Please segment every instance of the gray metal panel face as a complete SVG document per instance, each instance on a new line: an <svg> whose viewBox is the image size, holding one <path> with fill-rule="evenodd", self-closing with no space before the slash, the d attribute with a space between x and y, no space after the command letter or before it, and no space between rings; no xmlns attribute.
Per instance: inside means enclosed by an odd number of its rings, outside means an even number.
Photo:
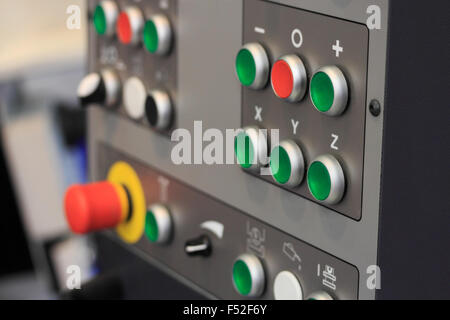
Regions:
<svg viewBox="0 0 450 320"><path fill-rule="evenodd" d="M287 54L296 54L302 59L307 71L309 86L312 74L323 66L338 66L345 75L349 88L349 101L346 109L342 115L333 117L322 114L315 109L309 96L309 89L301 102L293 103L282 100L275 95L269 81L268 85L261 91L243 87L242 116L242 126L256 125L266 129L279 129L280 140L293 139L301 146L307 167L318 155L331 154L338 159L345 173L346 189L343 200L339 203L328 207L356 220L361 219L361 207L364 147L364 135L366 103L366 87L368 50L368 28L364 25L275 4L258 0L251 0L244 3L244 35L243 44L257 42L264 46L269 56L272 66L277 59ZM286 189L316 202L310 193L305 179L299 187ZM303 40L300 48L295 48L290 36L295 30L301 30ZM332 47L338 39L344 51L337 57ZM262 122L255 118L255 105L262 109ZM258 171L256 175L270 182L275 182L271 176L260 176ZM300 122L294 133L291 121ZM265 34L255 32L255 27L264 28ZM339 136L335 144L333 135Z"/></svg>
<svg viewBox="0 0 450 320"><path fill-rule="evenodd" d="M304 297L324 291L339 299L358 299L358 269L305 243L283 233L223 203L156 171L141 163L104 145L97 146L99 174L106 177L110 167L117 161L125 161L135 169L141 181L148 207L157 203L165 205L170 212L172 224L172 235L167 243L161 244L150 243L145 234L135 246L153 258L218 298L227 299L238 299L243 298L234 290L232 282L232 265L237 257L246 252L256 255L261 259L265 272L266 284L262 299L274 299L273 292L274 279L280 271L291 271L300 282ZM208 257L190 257L183 251L185 242L204 234L208 236L212 244L212 254ZM201 224L208 221L218 222L224 225L223 239L210 231L202 228ZM334 270L327 279L323 274L327 265ZM160 185L161 178L166 181L165 188Z"/></svg>
<svg viewBox="0 0 450 320"><path fill-rule="evenodd" d="M173 143L142 126L137 126L131 121L99 108L92 108L89 113L90 165L93 180L104 177L95 169L97 142L103 142L127 153L162 172L167 173L188 184L266 223L356 266L360 272L359 299L373 299L376 293L366 287L366 268L376 264L377 247L382 133L383 115L376 118L366 113L366 124L362 211L362 221L355 221L271 184L243 173L237 166L218 165L214 166L176 166L169 160ZM203 120L203 128L239 128L241 123L240 103L241 99L241 87L235 77L234 58L242 43L243 1L231 0L221 1L185 0L179 3L178 14L178 101L177 105L178 127L192 129L194 120ZM370 1L326 1L304 0L300 1L282 1L282 3L315 12L327 14L359 23L365 23L369 15L365 12L369 5L378 5L381 10L382 30L370 30L367 97L367 103L376 97L384 107L385 70L386 57L388 0ZM91 55L91 65L95 56Z"/></svg>

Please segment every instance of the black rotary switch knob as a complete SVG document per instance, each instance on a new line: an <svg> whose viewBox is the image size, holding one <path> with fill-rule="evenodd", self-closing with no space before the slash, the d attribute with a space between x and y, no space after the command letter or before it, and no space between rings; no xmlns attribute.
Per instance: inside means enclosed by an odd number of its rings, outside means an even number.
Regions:
<svg viewBox="0 0 450 320"><path fill-rule="evenodd" d="M107 107L113 107L117 105L119 101L121 86L120 81L117 75L113 70L106 69L99 73L91 73L84 77L78 87L78 96L83 107L93 104L99 104L104 105Z"/></svg>
<svg viewBox="0 0 450 320"><path fill-rule="evenodd" d="M86 76L80 83L78 89L78 95L80 102L83 107L92 104L99 104L104 102L106 98L106 90L104 81L99 73L91 73Z"/></svg>
<svg viewBox="0 0 450 320"><path fill-rule="evenodd" d="M200 237L187 241L185 245L185 251L187 255L192 256L203 256L207 257L208 256L212 253L212 249L211 242L208 236L204 235L201 235Z"/></svg>

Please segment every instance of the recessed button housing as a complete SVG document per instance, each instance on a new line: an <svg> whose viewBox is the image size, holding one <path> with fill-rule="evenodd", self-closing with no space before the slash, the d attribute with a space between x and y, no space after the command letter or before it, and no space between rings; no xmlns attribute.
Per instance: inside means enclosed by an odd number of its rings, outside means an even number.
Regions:
<svg viewBox="0 0 450 320"><path fill-rule="evenodd" d="M333 297L326 292L322 291L323 292L316 292L312 294L307 297L307 300L334 300Z"/></svg>
<svg viewBox="0 0 450 320"><path fill-rule="evenodd" d="M333 155L323 155L316 158L309 166L307 176L308 186L311 193L315 199L328 204L336 204L340 202L344 194L346 184L343 170L338 160Z"/></svg>
<svg viewBox="0 0 450 320"><path fill-rule="evenodd" d="M307 76L305 67L302 60L297 55L291 54L282 57L273 64L271 75L271 84L274 92L279 98L284 99L290 102L298 102L304 98L307 88Z"/></svg>
<svg viewBox="0 0 450 320"><path fill-rule="evenodd" d="M168 242L172 233L172 222L170 213L167 207L160 204L156 204L149 207L146 214L145 225L145 233L149 241L155 243L164 243Z"/></svg>
<svg viewBox="0 0 450 320"><path fill-rule="evenodd" d="M118 16L118 8L117 4L113 1L106 0L99 3L96 7L94 11L93 19L93 23L97 34L106 36L111 37L114 35L116 28L116 24Z"/></svg>
<svg viewBox="0 0 450 320"><path fill-rule="evenodd" d="M251 297L259 297L263 293L265 285L265 273L261 261L255 255L246 253L247 254L243 254L236 259L233 265L232 275L233 283L235 290L240 294L244 296Z"/></svg>
<svg viewBox="0 0 450 320"><path fill-rule="evenodd" d="M303 180L305 168L305 164L302 150L296 142L292 140L286 140L282 142L272 150L270 158L270 166L273 178L278 184L293 187L300 185Z"/></svg>
<svg viewBox="0 0 450 320"><path fill-rule="evenodd" d="M348 102L348 87L346 78L341 70L335 66L327 66L316 71L311 80L310 89L310 94L311 100L315 108L322 113L332 116L337 116L343 113L347 106Z"/></svg>
<svg viewBox="0 0 450 320"><path fill-rule="evenodd" d="M167 54L170 50L171 45L172 41L172 30L171 25L168 18L164 15L159 14L151 17L145 24L143 32L143 42L146 49L151 53L159 55L163 55Z"/></svg>
<svg viewBox="0 0 450 320"><path fill-rule="evenodd" d="M269 59L265 49L260 43L248 43L238 52L235 63L237 76L242 85L255 89L262 89L267 84L269 72Z"/></svg>
<svg viewBox="0 0 450 320"><path fill-rule="evenodd" d="M122 44L128 44L137 45L140 43L142 35L141 35L144 24L144 17L142 12L139 8L134 6L130 6L120 13L117 23L117 34L119 39Z"/></svg>
<svg viewBox="0 0 450 320"><path fill-rule="evenodd" d="M159 90L150 91L146 99L145 105L145 109L146 117L150 125L157 130L164 130L168 129L171 125L173 117L173 109L170 97L166 92Z"/></svg>

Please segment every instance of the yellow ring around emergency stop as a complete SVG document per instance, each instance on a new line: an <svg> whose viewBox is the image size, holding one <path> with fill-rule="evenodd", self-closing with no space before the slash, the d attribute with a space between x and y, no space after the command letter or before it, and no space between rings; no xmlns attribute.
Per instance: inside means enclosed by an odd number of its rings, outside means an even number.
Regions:
<svg viewBox="0 0 450 320"><path fill-rule="evenodd" d="M122 185L127 189L130 195L132 206L131 219L128 221L124 221L117 226L116 231L123 241L131 244L139 241L143 234L145 223L146 203L144 193L138 175L130 165L124 162L117 162L110 168L107 179L110 182Z"/></svg>

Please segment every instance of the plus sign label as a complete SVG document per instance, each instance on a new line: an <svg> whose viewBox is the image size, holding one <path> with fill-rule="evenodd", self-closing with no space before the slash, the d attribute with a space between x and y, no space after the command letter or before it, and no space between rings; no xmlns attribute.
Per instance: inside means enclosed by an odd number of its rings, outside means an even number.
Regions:
<svg viewBox="0 0 450 320"><path fill-rule="evenodd" d="M341 46L340 40L336 40L336 42L332 47L332 49L335 53L335 55L338 59L340 56L340 55L344 50L343 46Z"/></svg>

